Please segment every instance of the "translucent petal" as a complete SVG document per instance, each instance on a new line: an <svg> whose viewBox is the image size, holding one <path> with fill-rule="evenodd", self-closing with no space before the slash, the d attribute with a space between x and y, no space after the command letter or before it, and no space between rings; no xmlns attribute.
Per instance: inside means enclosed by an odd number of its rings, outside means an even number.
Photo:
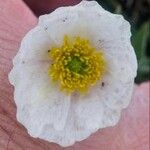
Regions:
<svg viewBox="0 0 150 150"><path fill-rule="evenodd" d="M32 136L38 136L39 133L45 124L49 124L53 126L55 128L53 129L61 130L64 128L68 114L69 109L70 105L70 96L68 96L61 92L60 91L56 86L57 85L52 84L48 75L48 71L49 63L45 62L47 63L26 64L24 64L16 65L11 72L9 76L10 81L14 84L15 88L14 98L17 106L17 119L22 123L28 128L29 132Z"/></svg>

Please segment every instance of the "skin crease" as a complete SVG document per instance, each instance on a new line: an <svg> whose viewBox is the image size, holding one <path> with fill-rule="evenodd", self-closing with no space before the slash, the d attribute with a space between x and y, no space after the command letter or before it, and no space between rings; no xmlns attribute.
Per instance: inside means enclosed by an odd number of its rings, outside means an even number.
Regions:
<svg viewBox="0 0 150 150"><path fill-rule="evenodd" d="M10 84L7 77L12 67L12 59L16 54L20 44L22 38L26 32L35 26L37 22L36 18L22 1L18 0L0 0L0 150L148 150L149 148L149 98L149 83L144 83L138 86L135 86L134 92L131 104L127 109L123 111L122 116L119 123L115 127L111 127L104 129L100 130L96 133L91 136L87 139L81 142L77 142L76 144L67 148L62 148L56 144L47 142L43 140L33 138L29 136L26 130L22 125L17 122L16 117L16 107L13 98L13 88Z"/></svg>

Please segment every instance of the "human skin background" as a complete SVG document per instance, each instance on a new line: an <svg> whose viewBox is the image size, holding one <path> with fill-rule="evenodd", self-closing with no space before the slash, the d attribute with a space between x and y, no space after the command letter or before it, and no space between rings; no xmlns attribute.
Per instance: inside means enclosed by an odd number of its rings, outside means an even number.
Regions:
<svg viewBox="0 0 150 150"><path fill-rule="evenodd" d="M17 122L16 117L16 106L13 99L13 86L11 86L8 80L8 74L12 67L12 59L16 54L19 48L21 40L26 33L37 24L37 19L31 12L27 6L20 0L0 0L0 150L148 150L149 148L149 83L144 83L138 86L135 86L135 88L131 104L127 109L123 111L122 116L119 123L115 127L111 127L104 129L100 130L96 133L91 136L87 139L81 142L78 142L74 145L67 148L63 148L55 144L47 142L43 140L33 138L29 136L25 128L21 124Z"/></svg>

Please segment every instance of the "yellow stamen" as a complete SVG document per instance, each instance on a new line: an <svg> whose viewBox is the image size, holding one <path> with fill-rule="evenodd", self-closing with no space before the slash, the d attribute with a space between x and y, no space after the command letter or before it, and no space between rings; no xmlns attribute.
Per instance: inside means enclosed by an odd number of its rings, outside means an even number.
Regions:
<svg viewBox="0 0 150 150"><path fill-rule="evenodd" d="M61 90L71 93L75 91L82 92L84 92L88 90L90 86L91 86L95 85L98 80L102 79L104 73L106 69L106 64L103 53L99 51L92 47L91 46L89 41L85 39L81 39L80 37L76 37L73 42L69 41L69 40L68 36L64 36L64 41L61 47L57 48L58 47L54 47L48 52L50 57L51 58L53 63L49 68L49 76L53 79L51 80L59 82Z"/></svg>

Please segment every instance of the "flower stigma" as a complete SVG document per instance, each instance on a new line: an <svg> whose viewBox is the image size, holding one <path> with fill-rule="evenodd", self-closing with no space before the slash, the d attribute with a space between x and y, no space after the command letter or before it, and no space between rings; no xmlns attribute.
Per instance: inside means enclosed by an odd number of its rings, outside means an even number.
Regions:
<svg viewBox="0 0 150 150"><path fill-rule="evenodd" d="M48 71L52 81L58 82L62 91L66 91L68 93L72 93L76 91L82 93L87 92L90 87L95 85L98 80L101 80L106 69L106 64L105 59L103 54L99 49L99 51L92 47L91 46L89 40L78 37L76 37L72 40L71 41L67 35L64 36L63 44L59 47L52 47L50 51L48 51L49 57L50 57L52 61L52 65L50 66Z"/></svg>

